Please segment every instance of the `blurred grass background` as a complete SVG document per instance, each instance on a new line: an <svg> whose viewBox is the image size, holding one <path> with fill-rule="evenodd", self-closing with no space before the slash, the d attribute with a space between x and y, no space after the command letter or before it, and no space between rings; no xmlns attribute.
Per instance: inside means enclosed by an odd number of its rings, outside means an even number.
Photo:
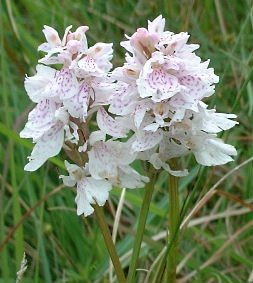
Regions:
<svg viewBox="0 0 253 283"><path fill-rule="evenodd" d="M20 140L17 134L23 127L29 110L33 106L26 95L23 84L25 74L33 74L38 57L37 46L44 41L42 30L44 24L55 27L62 36L65 27L72 24L74 29L80 25L89 25L91 30L87 33L90 46L97 41L114 42L115 52L113 61L116 67L123 63L124 50L119 45L125 34L132 34L138 26L147 26L147 20L162 14L167 20L166 28L174 32L187 31L191 34L190 43L199 43L201 47L197 53L204 59L210 58L216 74L220 76L220 82L216 89L216 94L206 101L220 112L237 113L240 124L223 136L238 149L238 155L233 163L213 168L201 169L191 160L186 160L191 169L191 174L181 180L180 187L182 201L188 196L187 205L183 208L186 216L203 195L226 174L245 161L245 165L231 174L217 187L218 191L194 217L194 221L184 233L180 251L180 263L179 274L180 282L213 282L232 283L253 282L252 207L252 162L246 161L253 156L252 135L253 96L252 91L252 34L253 28L252 1L209 0L201 1L181 0L114 0L78 1L22 0L16 1L2 0L0 19L1 80L0 85L0 186L0 248L0 282L7 283L15 282L16 272L19 268L24 250L27 255L29 267L22 282L108 282L108 255L94 217L83 219L75 214L74 193L68 188L62 188L58 177L60 169L53 164L61 164L60 160L53 160L34 173L23 172L26 156L30 153L31 143L25 140ZM139 265L142 270L138 272L138 282L143 282L148 270L165 244L165 238L161 232L167 228L167 175L163 173L159 176L149 218ZM131 248L143 192L143 190L127 191L117 238L117 249L126 267L129 261L128 253ZM113 225L115 211L121 191L115 189L105 208L109 223Z"/></svg>

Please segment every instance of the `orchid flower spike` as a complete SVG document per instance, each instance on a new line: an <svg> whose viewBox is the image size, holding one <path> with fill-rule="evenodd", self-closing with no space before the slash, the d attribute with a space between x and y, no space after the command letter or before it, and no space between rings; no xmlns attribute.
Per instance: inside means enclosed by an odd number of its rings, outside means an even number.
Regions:
<svg viewBox="0 0 253 283"><path fill-rule="evenodd" d="M165 20L161 15L152 21L148 21L148 28L140 28L131 36L126 36L128 40L120 43L127 51L124 65L113 70L111 77L116 80L117 87L109 99L109 112L128 119L127 125L131 125L131 129L134 133L132 147L133 152L140 153L137 157L146 159L157 169L163 168L173 175L182 176L187 174L187 170L173 171L168 164L171 159L181 157L193 153L197 162L202 165L211 166L224 164L233 160L231 156L236 156L236 151L234 147L225 143L217 137L217 133L231 128L238 123L233 120L237 115L218 113L213 109L209 110L206 104L202 100L214 93L215 85L219 80L213 69L208 67L210 61L201 62L201 58L196 55L194 51L200 47L196 44L188 44L189 35L185 32L175 34L169 31L164 31L165 25ZM109 133L109 128L103 127L104 132Z"/></svg>
<svg viewBox="0 0 253 283"><path fill-rule="evenodd" d="M49 158L58 155L62 148L74 164L64 162L70 176L60 176L66 186L77 186L76 202L78 215L82 214L86 216L93 212L92 204L104 205L109 196L109 192L113 185L123 188L135 188L144 186L148 179L130 167L136 156L136 153L129 154L131 143L122 143L113 139L106 140L106 134L100 130L99 126L106 124L109 116L103 107L107 102L114 88L114 84L108 73L112 67L111 61L113 52L112 43L105 43L99 42L88 48L86 33L90 29L86 26L78 27L75 32L71 32L72 26L67 27L62 40L56 30L48 26L44 26L43 32L47 41L40 45L38 49L46 54L36 67L36 75L25 78L25 88L29 97L36 105L29 115L25 127L19 135L24 138L32 138L35 144L28 163L24 169L28 171L34 171L41 167ZM121 129L124 119L120 118L110 126L113 136L121 137L126 136L128 128ZM98 127L91 126L88 122L97 111ZM62 67L59 70L53 67L54 64L58 64Z"/></svg>

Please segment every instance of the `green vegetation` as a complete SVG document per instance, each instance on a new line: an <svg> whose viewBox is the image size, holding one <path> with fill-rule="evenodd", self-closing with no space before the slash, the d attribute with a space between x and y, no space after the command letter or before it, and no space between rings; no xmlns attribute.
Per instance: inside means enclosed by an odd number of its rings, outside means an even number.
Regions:
<svg viewBox="0 0 253 283"><path fill-rule="evenodd" d="M152 19L161 13L167 20L167 28L173 32L187 31L191 34L190 43L200 43L201 48L198 54L205 59L211 59L211 66L215 68L215 73L220 76L220 82L216 88L216 93L207 101L220 112L237 113L239 124L222 137L237 148L239 154L231 164L210 168L199 168L191 157L187 161L192 169L190 174L182 179L179 185L180 198L184 204L181 216L187 217L192 209L215 184L215 190L209 199L191 219L180 240L180 261L178 275L179 283L188 282L194 283L209 282L236 283L253 282L252 210L253 206L252 163L253 149L253 115L252 54L253 6L250 0L237 1L219 0L192 1L160 0L139 1L131 0L89 0L84 1L22 0L17 1L3 0L1 4L0 17L0 99L0 250L0 283L14 283L25 250L28 261L28 267L22 282L44 283L59 282L73 283L78 282L109 282L109 257L94 215L85 219L77 216L74 201L75 193L69 188L57 188L62 185L57 175L64 172L62 165L64 152L59 159L54 158L35 173L24 172L23 168L32 146L30 142L19 139L17 133L22 129L28 112L33 106L25 92L23 82L25 74L33 74L38 57L37 46L44 41L42 30L44 24L54 26L62 35L66 26L72 24L74 28L80 25L90 25L90 30L87 34L90 45L97 41L113 42L116 50L113 61L115 66L122 65L124 52L118 43L124 39L124 34L131 34L137 27L146 26L147 19ZM152 278L158 278L156 260L166 242L168 190L166 173L162 173L158 178L148 217L144 241L138 266L138 282L152 283ZM143 189L127 191L118 230L117 241L117 249L125 268L129 265L130 258L128 253L132 246L143 194ZM113 225L118 202L121 193L120 189L114 189L104 210L110 225ZM230 171L245 162L238 170ZM228 177L219 182L227 173Z"/></svg>

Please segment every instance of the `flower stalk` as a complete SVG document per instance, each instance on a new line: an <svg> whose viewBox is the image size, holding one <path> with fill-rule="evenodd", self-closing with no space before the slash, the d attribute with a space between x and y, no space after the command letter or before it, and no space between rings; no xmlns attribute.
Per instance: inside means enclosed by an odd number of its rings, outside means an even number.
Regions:
<svg viewBox="0 0 253 283"><path fill-rule="evenodd" d="M178 246L179 238L178 240L179 232L178 234L180 215L179 195L178 188L178 177L171 175L169 177L169 238L169 243L168 243L171 247L167 257L167 262L166 271L165 273L167 278L166 282L171 283L175 283L176 281L176 271L178 260Z"/></svg>
<svg viewBox="0 0 253 283"><path fill-rule="evenodd" d="M138 222L133 248L133 251L130 264L127 278L127 282L135 282L135 273L139 256L142 241L145 229L146 222L150 205L154 189L154 186L156 181L156 177L154 174L151 178L150 176L150 182L146 185L145 190L144 196L142 204Z"/></svg>
<svg viewBox="0 0 253 283"><path fill-rule="evenodd" d="M104 215L103 208L96 204L93 205L93 206L99 226L103 236L107 249L110 255L110 257L114 266L116 275L119 282L120 283L126 283L126 279L118 256L112 239L111 234Z"/></svg>

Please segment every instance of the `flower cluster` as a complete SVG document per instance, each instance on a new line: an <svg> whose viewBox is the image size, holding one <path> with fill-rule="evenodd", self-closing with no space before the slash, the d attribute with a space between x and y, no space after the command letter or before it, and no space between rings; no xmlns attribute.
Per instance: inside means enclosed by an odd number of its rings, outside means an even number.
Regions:
<svg viewBox="0 0 253 283"><path fill-rule="evenodd" d="M174 171L169 168L168 160L193 153L198 163L203 165L210 166L224 164L232 160L231 156L236 155L236 151L234 147L223 142L217 135L220 131L229 129L238 123L229 118L236 118L236 115L218 113L214 110L208 110L202 99L208 97L214 93L214 84L219 81L212 68L208 68L209 61L203 62L194 52L199 46L195 44L186 44L190 36L184 32L177 34L168 31L164 31L165 19L159 16L152 22L148 21L148 28L139 28L131 37L127 36L128 41L120 42L127 51L124 65L113 70L111 77L117 81L117 88L115 92L109 99L110 106L109 111L114 114L129 118L129 125L134 125L132 129L134 133L132 151L140 153L139 158L145 158L157 169L163 168L172 174L178 176L183 176L187 174L187 170L179 171Z"/></svg>
<svg viewBox="0 0 253 283"><path fill-rule="evenodd" d="M58 154L63 147L74 164L64 161L70 176L60 176L66 186L77 186L77 213L87 216L93 212L92 204L103 205L108 198L108 192L114 186L125 188L141 188L150 179L141 175L130 166L134 160L139 159L151 163L155 169L163 169L176 176L186 176L187 170L172 170L169 165L171 159L178 158L193 153L198 163L207 166L224 164L232 160L232 156L237 154L234 147L225 143L217 137L218 132L232 128L237 122L230 119L237 117L232 114L216 113L215 109L209 110L202 100L214 93L214 84L219 81L212 68L208 68L209 61L203 62L194 52L199 46L195 44L187 44L189 35L184 32L177 34L164 30L166 20L159 16L152 22L148 22L148 28L139 28L134 34L121 44L127 51L124 65L110 72L113 49L110 43L96 43L93 47L88 47L86 38L87 26L80 26L75 32L71 32L71 25L66 29L62 41L54 28L45 26L43 31L47 42L40 45L39 50L46 53L37 66L35 76L25 78L25 88L31 100L38 105L30 112L26 126L19 136L26 138L32 138L35 145L25 169L30 172L38 169L47 159ZM96 112L96 124L89 123Z"/></svg>
<svg viewBox="0 0 253 283"><path fill-rule="evenodd" d="M92 117L93 113L98 111L98 125L103 124L107 117L103 106L108 100L114 86L112 79L108 77L108 73L112 66L111 62L113 50L111 43L97 43L93 46L88 48L85 32L89 29L85 26L79 27L75 32L71 32L71 25L66 29L62 41L54 28L45 26L43 31L47 41L37 48L47 54L40 61L36 68L37 73L33 76L25 78L25 88L31 100L38 104L30 113L25 127L19 135L24 138L32 138L35 145L25 169L29 171L37 170L47 159L56 155L64 148L67 155L76 164L65 163L70 176L61 176L65 185L70 186L77 184L77 212L86 216L94 212L91 204L96 203L103 206L108 198L108 192L113 186L130 188L143 187L148 178L141 175L128 165L135 159L136 154L129 155L130 147L129 143L121 143L112 139L106 140L106 135L98 129L91 131L88 122ZM116 121L112 120L110 126L114 136L121 137L126 136L126 131L119 129L118 124L123 124L124 117ZM60 66L58 71L57 66Z"/></svg>

